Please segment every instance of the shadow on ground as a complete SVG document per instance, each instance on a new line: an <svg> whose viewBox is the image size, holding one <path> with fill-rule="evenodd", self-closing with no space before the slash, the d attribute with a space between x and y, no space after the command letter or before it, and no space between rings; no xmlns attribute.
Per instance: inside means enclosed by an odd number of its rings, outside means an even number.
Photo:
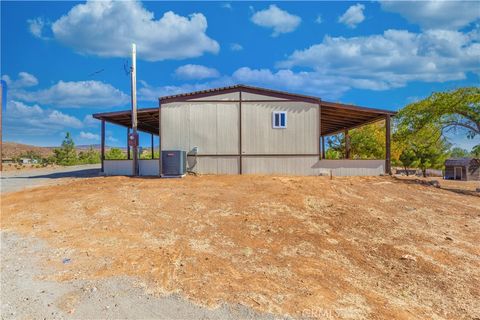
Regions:
<svg viewBox="0 0 480 320"><path fill-rule="evenodd" d="M467 195L476 197L480 197L480 192L476 192L478 191L464 189L447 186L446 186L440 182L443 180L433 180L427 181L429 180L413 179L400 179L396 177L394 177L397 182L405 183L406 184L410 184L421 185L429 187L438 188L446 191L453 192L459 194ZM438 183L438 186L435 184Z"/></svg>
<svg viewBox="0 0 480 320"><path fill-rule="evenodd" d="M17 176L13 178L17 179L36 179L40 178L45 179L49 179L72 178L81 178L98 177L100 173L100 169L94 168L96 169L83 169L74 171L56 172L49 173L43 174L35 174L23 176ZM10 177L2 177L2 179L7 179Z"/></svg>

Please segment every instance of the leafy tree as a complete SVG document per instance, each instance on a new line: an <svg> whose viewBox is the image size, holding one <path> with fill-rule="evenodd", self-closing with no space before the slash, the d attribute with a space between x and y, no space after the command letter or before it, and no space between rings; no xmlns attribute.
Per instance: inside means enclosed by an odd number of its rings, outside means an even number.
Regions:
<svg viewBox="0 0 480 320"><path fill-rule="evenodd" d="M441 132L452 130L456 131L461 130L466 131L467 138L473 138L480 133L480 87L465 87L454 90L445 92L437 92L423 100L409 105L401 111L403 117L407 120L414 131L421 130L425 125L436 124Z"/></svg>
<svg viewBox="0 0 480 320"><path fill-rule="evenodd" d="M400 155L399 159L403 166L405 170L407 176L409 175L408 170L408 168L412 167L415 163L417 159L414 150L411 148L406 148L408 149L404 149Z"/></svg>
<svg viewBox="0 0 480 320"><path fill-rule="evenodd" d="M405 142L415 155L415 163L422 171L424 178L426 175L426 169L431 168L439 169L443 167L444 161L448 158L450 145L446 139L442 135L440 130L434 125L428 125L417 131L410 131L403 128L397 133L397 136L403 137ZM408 126L408 124L402 124L402 126Z"/></svg>
<svg viewBox="0 0 480 320"><path fill-rule="evenodd" d="M476 157L480 157L480 144L478 145L477 145L473 147L471 152L472 156Z"/></svg>
<svg viewBox="0 0 480 320"><path fill-rule="evenodd" d="M152 158L151 153L151 148L144 148L143 147L142 152L139 156L140 159L145 159L147 160ZM157 159L159 158L159 152L154 150L154 158Z"/></svg>
<svg viewBox="0 0 480 320"><path fill-rule="evenodd" d="M62 143L61 147L59 148L54 149L54 154L56 161L54 161L58 164L63 165L76 165L78 160L74 142L69 132L67 132L65 138Z"/></svg>
<svg viewBox="0 0 480 320"><path fill-rule="evenodd" d="M456 147L452 149L450 153L450 156L454 158L458 158L469 157L470 155L470 154L467 150L457 147Z"/></svg>
<svg viewBox="0 0 480 320"><path fill-rule="evenodd" d="M354 159L381 159L385 158L385 122L379 122L354 129L349 131L350 141L350 156ZM327 142L329 149L327 149L326 156L327 159L340 159L345 157L345 136L343 133L327 138Z"/></svg>
<svg viewBox="0 0 480 320"><path fill-rule="evenodd" d="M119 148L111 148L107 153L106 151L105 158L108 160L120 160L125 159L127 158L124 152Z"/></svg>
<svg viewBox="0 0 480 320"><path fill-rule="evenodd" d="M91 145L90 147L87 151L83 151L79 152L78 159L79 157L79 162L83 164L93 164L100 163L100 153L94 149L93 148Z"/></svg>

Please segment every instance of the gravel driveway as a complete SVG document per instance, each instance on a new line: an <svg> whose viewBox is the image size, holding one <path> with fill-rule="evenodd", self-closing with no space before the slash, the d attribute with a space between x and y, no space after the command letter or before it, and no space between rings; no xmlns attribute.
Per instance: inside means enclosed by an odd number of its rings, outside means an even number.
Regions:
<svg viewBox="0 0 480 320"><path fill-rule="evenodd" d="M56 184L65 182L67 180L90 177L95 177L99 175L100 171L100 164L94 164L92 165L83 165L55 168L48 168L27 170L15 171L7 171L1 173L1 193L19 191L31 187Z"/></svg>

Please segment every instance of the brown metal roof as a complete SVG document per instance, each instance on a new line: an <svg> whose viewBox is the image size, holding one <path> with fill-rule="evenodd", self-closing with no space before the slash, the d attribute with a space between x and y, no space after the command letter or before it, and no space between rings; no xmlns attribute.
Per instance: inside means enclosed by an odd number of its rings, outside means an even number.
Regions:
<svg viewBox="0 0 480 320"><path fill-rule="evenodd" d="M158 135L159 131L159 115L158 108L146 108L142 109L137 109L137 126L138 130L156 135ZM93 117L100 120L104 120L108 122L127 127L131 127L131 110L126 110L124 111L110 112L93 114Z"/></svg>
<svg viewBox="0 0 480 320"><path fill-rule="evenodd" d="M467 158L451 158L446 160L445 162L445 166L463 166L467 167L472 163L476 162L480 163L480 159L478 159L470 157L465 157Z"/></svg>
<svg viewBox="0 0 480 320"><path fill-rule="evenodd" d="M216 95L220 93L224 93L237 92L239 91L252 93L265 95L279 98L283 98L288 100L305 101L315 103L317 103L321 100L317 97L300 94L289 93L289 92L258 87L241 84L237 84L237 85L215 88L173 95L160 97L159 99L161 103L165 103L179 101L183 101L191 99L199 98L203 98Z"/></svg>
<svg viewBox="0 0 480 320"><path fill-rule="evenodd" d="M347 104L324 101L319 98L311 96L290 93L282 91L267 89L239 84L232 86L199 91L181 94L166 96L159 98L160 103L166 103L182 101L187 101L196 98L203 98L220 94L239 91L260 94L295 101L304 101L321 105L321 121L322 135L329 135L334 134L363 125L384 119L386 115L395 115L396 112L380 109L376 109ZM159 127L159 115L158 108L138 109L138 129L141 131L158 135ZM127 127L131 127L131 117L130 110L105 113L98 113L93 115L94 118L102 120Z"/></svg>

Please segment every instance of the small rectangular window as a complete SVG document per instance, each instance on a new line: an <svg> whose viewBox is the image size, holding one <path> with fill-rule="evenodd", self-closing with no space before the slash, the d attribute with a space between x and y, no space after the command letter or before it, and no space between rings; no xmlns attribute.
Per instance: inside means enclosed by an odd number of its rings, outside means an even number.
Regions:
<svg viewBox="0 0 480 320"><path fill-rule="evenodd" d="M284 111L277 111L272 113L272 124L273 128L286 128L287 126L287 113Z"/></svg>

